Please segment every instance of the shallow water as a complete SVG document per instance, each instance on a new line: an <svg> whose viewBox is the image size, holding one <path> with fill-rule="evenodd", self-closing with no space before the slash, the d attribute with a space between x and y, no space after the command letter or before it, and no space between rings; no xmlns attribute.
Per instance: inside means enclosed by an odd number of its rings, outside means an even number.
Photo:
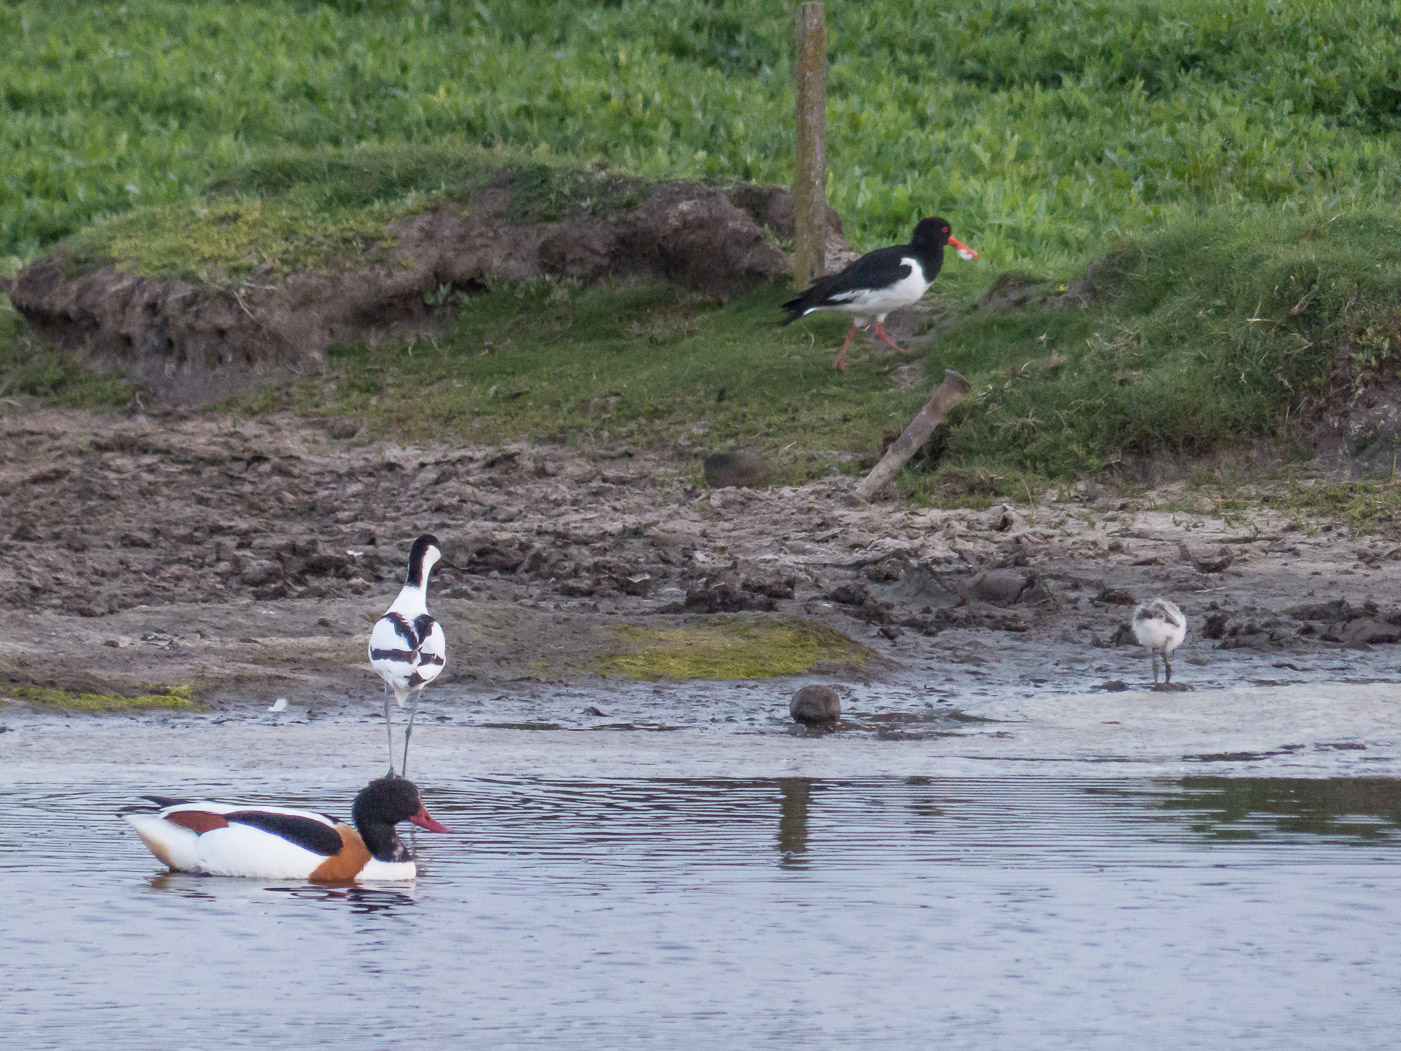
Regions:
<svg viewBox="0 0 1401 1051"><path fill-rule="evenodd" d="M356 785L300 798L272 784L11 783L0 787L0 954L7 976L5 1040L16 1046L384 1046L389 1040L491 1047L828 1047L1111 1048L1384 1046L1392 1040L1401 974L1401 780L1230 780L919 779L866 780L460 780L429 792L429 808L457 833L416 836L423 872L414 885L343 888L165 874L114 813L138 791L206 792L343 810Z"/></svg>

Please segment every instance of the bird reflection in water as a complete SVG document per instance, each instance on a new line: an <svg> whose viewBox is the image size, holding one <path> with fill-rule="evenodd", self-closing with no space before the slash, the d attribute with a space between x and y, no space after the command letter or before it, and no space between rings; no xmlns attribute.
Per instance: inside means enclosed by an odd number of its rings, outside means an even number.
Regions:
<svg viewBox="0 0 1401 1051"><path fill-rule="evenodd" d="M808 810L812 787L811 780L800 778L779 778L780 800L780 817L778 834L779 866L785 868L804 868L807 863L806 855L808 847Z"/></svg>
<svg viewBox="0 0 1401 1051"><path fill-rule="evenodd" d="M358 914L391 913L398 909L416 904L415 899L404 891L365 887L357 885L337 886L271 887L267 890L288 894L296 898L331 903L344 903L353 912Z"/></svg>
<svg viewBox="0 0 1401 1051"><path fill-rule="evenodd" d="M414 897L405 891L370 887L348 883L344 884L310 884L294 886L267 886L262 889L268 892L288 895L296 899L344 905L357 914L387 913L416 904ZM205 900L219 900L218 887L232 885L246 892L248 885L240 880L184 873L166 872L150 878L148 884L153 890L176 893L187 898Z"/></svg>

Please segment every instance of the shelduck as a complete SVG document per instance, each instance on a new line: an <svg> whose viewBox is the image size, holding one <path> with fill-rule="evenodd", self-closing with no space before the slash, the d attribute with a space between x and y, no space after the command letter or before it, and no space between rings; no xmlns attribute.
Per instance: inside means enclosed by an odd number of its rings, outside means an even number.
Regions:
<svg viewBox="0 0 1401 1051"><path fill-rule="evenodd" d="M969 260L980 258L977 253L951 236L951 226L943 218L924 218L915 226L910 243L883 248L862 256L838 273L820 278L801 294L781 305L790 314L781 324L786 325L813 311L834 310L856 315L834 364L835 368L846 370L845 357L856 333L875 321L875 335L898 353L909 353L889 339L883 327L884 318L892 311L913 305L925 294L942 267L945 244L955 247L962 258Z"/></svg>
<svg viewBox="0 0 1401 1051"><path fill-rule="evenodd" d="M413 880L418 872L414 860L395 832L396 823L406 820L432 833L450 831L428 814L415 784L399 776L374 780L356 795L351 808L353 827L316 812L286 807L182 800L148 795L149 804L122 814L154 856L172 870L213 875L342 883L359 880Z"/></svg>

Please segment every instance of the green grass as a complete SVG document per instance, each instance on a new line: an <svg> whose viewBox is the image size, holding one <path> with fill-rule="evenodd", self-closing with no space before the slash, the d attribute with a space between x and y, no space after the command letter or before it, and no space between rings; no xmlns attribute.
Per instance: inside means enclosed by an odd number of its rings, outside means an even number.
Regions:
<svg viewBox="0 0 1401 1051"><path fill-rule="evenodd" d="M852 448L874 455L884 430L898 433L928 391L892 393L888 372L904 363L880 352L856 353L862 362L845 375L830 368L843 325L830 319L778 329L780 289L762 289L722 307L658 280L628 279L597 286L543 280L468 298L448 328L432 339L334 348L323 372L293 387L276 387L233 404L244 414L284 408L310 415L328 412L366 420L376 432L410 440L441 438L486 442L523 438L570 442L605 441L701 451L731 443L757 444L780 458L788 478L810 477L847 462Z"/></svg>
<svg viewBox="0 0 1401 1051"><path fill-rule="evenodd" d="M519 147L582 160L602 159L644 175L731 178L786 183L792 174L792 4L785 0L588 0L564 5L432 0L226 4L205 0L133 0L116 6L28 2L0 6L0 37L12 43L0 72L0 254L28 259L104 214L183 200L224 170L273 148L318 150L365 142L396 146L406 157L446 137ZM829 148L832 203L848 218L855 243L867 247L906 233L916 215L937 210L1000 268L1060 270L1099 252L1110 242L1214 205L1287 210L1322 201L1335 210L1393 201L1401 171L1401 97L1393 41L1401 32L1401 12L1388 0L1326 6L1307 0L949 0L934 11L912 0L829 6Z"/></svg>
<svg viewBox="0 0 1401 1051"><path fill-rule="evenodd" d="M1120 245L1099 272L1100 296L1088 306L1034 306L998 313L976 310L958 291L936 286L936 300L952 320L931 336L922 381L912 388L891 382L904 360L863 339L844 375L829 366L844 323L828 316L777 328L779 289L757 291L722 308L659 282L624 281L598 287L543 281L463 300L456 320L431 341L334 348L329 369L306 382L240 402L245 413L275 408L343 414L367 420L377 431L412 438L611 440L697 451L737 443L756 444L779 458L783 480L870 465L885 440L897 435L948 366L969 376L975 393L952 414L930 457L905 471L905 489L928 499L1024 497L1048 483L1104 471L1136 457L1216 455L1255 440L1287 444L1301 437L1338 384L1393 365L1392 355L1401 345L1401 220L1389 212L1241 217L1219 208Z"/></svg>
<svg viewBox="0 0 1401 1051"><path fill-rule="evenodd" d="M265 282L297 269L336 270L346 265L385 262L394 243L391 221L432 206L466 213L471 196L491 184L509 186L512 196L505 218L518 223L580 217L632 206L641 200L642 181L513 149L488 149L449 139L406 152L402 146L367 145L339 150L288 150L260 155L248 163L215 173L205 194L162 205L140 206L98 222L62 241L59 246L76 268L113 263L127 272L223 285L254 279Z"/></svg>
<svg viewBox="0 0 1401 1051"><path fill-rule="evenodd" d="M981 463L1056 479L1099 471L1127 457L1172 454L1188 457L1217 453L1254 438L1286 442L1305 433L1334 387L1368 370L1395 368L1392 357L1401 347L1401 214L1380 208L1362 214L1290 213L1246 217L1228 209L1212 210L1120 245L1102 301L1084 309L1031 308L998 315L968 316L938 338L938 363L966 372L979 395L954 412L943 451L952 471Z"/></svg>
<svg viewBox="0 0 1401 1051"><path fill-rule="evenodd" d="M1315 479L1296 480L1278 494L1269 494L1264 502L1302 517L1315 517L1322 520L1345 520L1355 531L1394 536L1401 534L1401 483L1393 473L1391 477L1372 481L1335 482Z"/></svg>

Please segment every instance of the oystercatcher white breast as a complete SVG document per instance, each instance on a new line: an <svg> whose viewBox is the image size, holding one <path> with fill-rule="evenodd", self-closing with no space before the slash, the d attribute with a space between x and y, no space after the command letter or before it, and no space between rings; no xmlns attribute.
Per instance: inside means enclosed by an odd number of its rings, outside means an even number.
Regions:
<svg viewBox="0 0 1401 1051"><path fill-rule="evenodd" d="M395 824L405 820L434 833L450 831L428 814L416 786L404 778L388 777L373 781L352 801L352 827L315 812L286 807L191 801L148 795L150 806L122 814L156 858L173 870L224 876L306 879L337 883L358 880L408 880L417 877L416 863L396 833Z"/></svg>
<svg viewBox="0 0 1401 1051"><path fill-rule="evenodd" d="M908 353L890 339L883 328L883 321L890 312L914 304L925 294L942 267L944 245L953 245L964 259L979 259L977 253L951 236L951 227L943 218L933 217L919 221L908 244L883 248L860 257L838 273L821 278L801 294L781 305L790 314L781 324L785 325L813 311L834 310L856 315L833 366L844 371L846 354L857 331L866 328L874 318L876 336L899 353Z"/></svg>
<svg viewBox="0 0 1401 1051"><path fill-rule="evenodd" d="M1158 679L1157 659L1161 653L1165 667L1165 683L1171 683L1172 668L1170 658L1172 653L1185 639L1186 619L1179 607L1169 600L1160 597L1136 606L1133 612L1131 624L1134 635L1139 644L1150 649L1152 657L1154 684Z"/></svg>
<svg viewBox="0 0 1401 1051"><path fill-rule="evenodd" d="M408 747L419 697L423 688L444 670L446 657L446 640L441 626L428 612L426 600L429 577L438 565L455 568L443 559L438 540L429 533L415 539L410 552L406 581L397 598L373 629L369 643L370 665L386 684L384 708L390 753L390 775L394 773L394 753L390 693L401 708L411 696L413 700L405 736L402 771L406 771Z"/></svg>

